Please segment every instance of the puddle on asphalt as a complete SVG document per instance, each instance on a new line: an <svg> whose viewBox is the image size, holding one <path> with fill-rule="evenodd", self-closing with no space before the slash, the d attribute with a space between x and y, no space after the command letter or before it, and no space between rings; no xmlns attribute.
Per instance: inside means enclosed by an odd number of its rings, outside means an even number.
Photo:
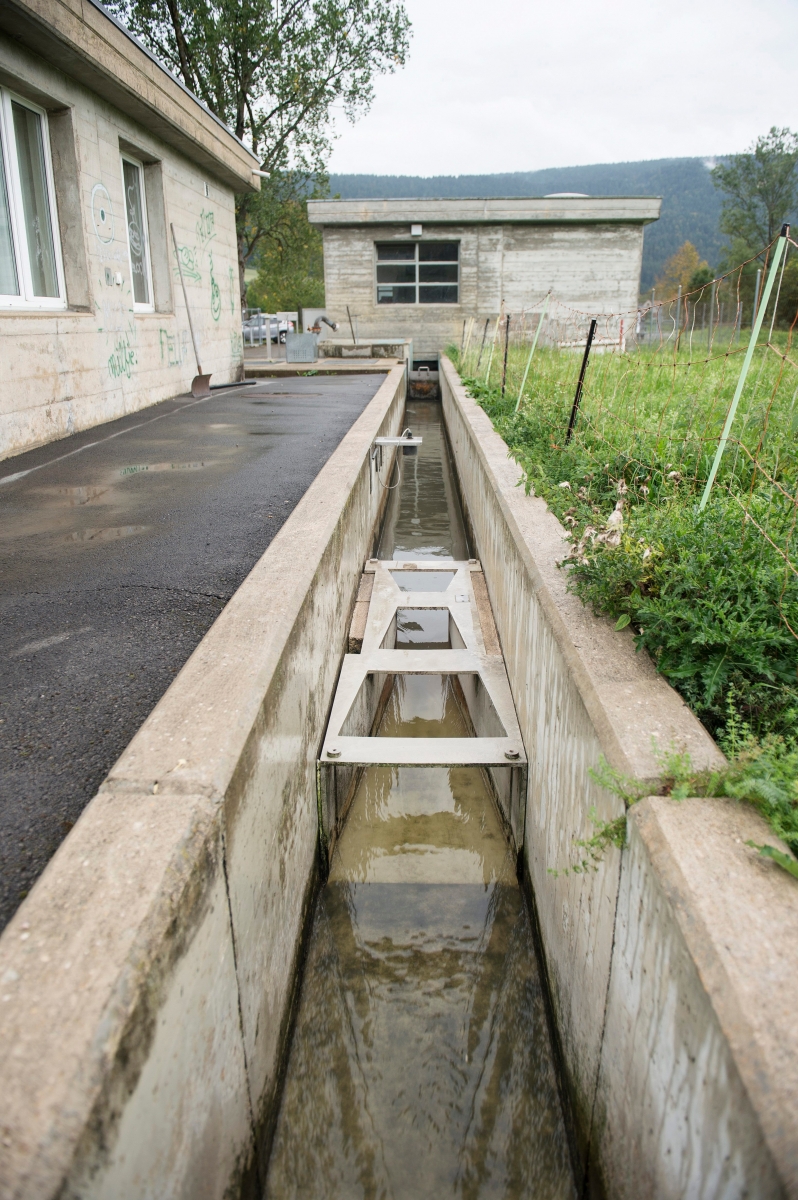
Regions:
<svg viewBox="0 0 798 1200"><path fill-rule="evenodd" d="M368 767L362 772L332 860L330 876L317 901L265 1190L268 1198L423 1200L441 1197L576 1200L530 922L515 874L515 864L486 774L478 767L459 767ZM408 405L408 425L424 436L430 462L405 473L398 498L390 500L379 551L380 558L470 557L446 454L435 405ZM377 731L380 736L468 736L469 729L449 675L399 675ZM407 610L419 639L430 639L431 627Z"/></svg>
<svg viewBox="0 0 798 1200"><path fill-rule="evenodd" d="M128 525L124 526L108 527L94 529L83 529L74 531L65 537L63 541L81 543L114 541L124 538L138 535L147 531L152 527L148 525Z"/></svg>
<svg viewBox="0 0 798 1200"><path fill-rule="evenodd" d="M126 478L144 473L151 474L172 471L192 471L201 470L213 465L213 462L201 462L173 463L138 464L128 465L119 469L116 473L119 477Z"/></svg>
<svg viewBox="0 0 798 1200"><path fill-rule="evenodd" d="M54 486L37 488L36 492L71 507L85 505L97 500L103 496L109 491L110 485L98 485L94 486Z"/></svg>

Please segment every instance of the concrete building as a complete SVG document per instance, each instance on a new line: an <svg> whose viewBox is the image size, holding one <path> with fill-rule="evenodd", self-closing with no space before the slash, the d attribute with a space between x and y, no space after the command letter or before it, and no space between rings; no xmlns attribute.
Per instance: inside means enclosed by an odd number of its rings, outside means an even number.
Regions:
<svg viewBox="0 0 798 1200"><path fill-rule="evenodd" d="M242 368L242 346L233 194L258 188L257 161L243 145L94 0L4 0L0 8L0 338L3 384L0 400L0 458L136 410L187 390L196 369L170 228L173 222L203 366L219 383L234 380Z"/></svg>
<svg viewBox="0 0 798 1200"><path fill-rule="evenodd" d="M347 305L357 319L359 340L413 338L415 356L436 353L460 338L464 319L497 316L501 309L517 314L539 302L550 288L559 304L587 314L623 314L637 308L644 226L658 218L661 202L659 198L614 198L575 196L553 196L528 199L473 199L317 200L308 202L309 220L323 231L327 312L345 322Z"/></svg>

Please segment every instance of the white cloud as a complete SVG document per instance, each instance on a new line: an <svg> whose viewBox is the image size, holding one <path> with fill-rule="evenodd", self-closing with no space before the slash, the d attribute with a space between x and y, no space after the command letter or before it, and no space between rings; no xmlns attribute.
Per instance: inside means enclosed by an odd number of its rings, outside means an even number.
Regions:
<svg viewBox="0 0 798 1200"><path fill-rule="evenodd" d="M332 171L390 174L470 174L685 155L705 156L739 150L772 125L796 127L795 47L798 42L798 5L792 0L674 0L656 5L650 0L620 0L604 5L583 1L522 3L517 0L405 0L414 30L408 66L377 82L373 110L353 127L342 121L331 164Z"/></svg>

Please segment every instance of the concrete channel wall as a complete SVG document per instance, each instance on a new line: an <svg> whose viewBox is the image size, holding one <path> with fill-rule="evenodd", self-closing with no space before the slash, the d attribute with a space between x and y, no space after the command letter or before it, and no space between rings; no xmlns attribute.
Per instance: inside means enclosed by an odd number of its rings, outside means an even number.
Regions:
<svg viewBox="0 0 798 1200"><path fill-rule="evenodd" d="M520 471L484 412L468 397L450 361L440 363L443 408L467 514L484 571L529 760L525 861L540 933L576 1153L587 1193L623 1198L798 1197L798 1048L793 1009L798 991L798 885L745 843L779 842L751 808L727 801L647 799L630 809L626 848L609 850L595 872L562 873L580 857L574 840L590 838L596 823L623 815L623 801L597 785L589 773L601 756L623 773L657 783L658 765L651 741L688 750L697 767L717 762L721 755L705 730L644 655L636 655L630 631L617 633L566 591L567 575L556 565L566 554L565 532L541 499L523 494Z"/></svg>
<svg viewBox="0 0 798 1200"><path fill-rule="evenodd" d="M398 433L404 408L406 371L395 367L113 769L0 940L0 1197L4 1200L144 1200L258 1197L306 919L316 877L318 834L315 767L346 641L354 597L386 492L373 477L369 453L374 436ZM383 483L393 462L385 457Z"/></svg>

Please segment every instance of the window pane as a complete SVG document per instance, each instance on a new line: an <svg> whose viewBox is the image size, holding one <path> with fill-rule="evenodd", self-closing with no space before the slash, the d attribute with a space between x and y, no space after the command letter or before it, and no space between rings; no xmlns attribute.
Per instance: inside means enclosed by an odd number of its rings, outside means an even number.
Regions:
<svg viewBox="0 0 798 1200"><path fill-rule="evenodd" d="M457 303L458 297L458 289L456 285L454 286L423 286L419 288L419 302L423 304L446 303Z"/></svg>
<svg viewBox="0 0 798 1200"><path fill-rule="evenodd" d="M415 296L416 290L414 286L398 286L392 287L388 286L378 285L377 290L377 300L378 304L411 304L415 303Z"/></svg>
<svg viewBox="0 0 798 1200"><path fill-rule="evenodd" d="M452 282L456 283L458 280L458 266L455 264L439 264L429 265L423 264L419 266L419 280L422 282Z"/></svg>
<svg viewBox="0 0 798 1200"><path fill-rule="evenodd" d="M147 266L147 250L143 212L143 203L140 167L123 159L123 171L127 225L133 284L134 302L140 304L150 304L148 271Z"/></svg>
<svg viewBox="0 0 798 1200"><path fill-rule="evenodd" d="M416 268L414 263L410 264L392 265L377 265L377 279L379 283L410 283L414 284L416 280L415 272Z"/></svg>
<svg viewBox="0 0 798 1200"><path fill-rule="evenodd" d="M414 243L377 243L376 246L378 260L395 261L414 261L416 247Z"/></svg>
<svg viewBox="0 0 798 1200"><path fill-rule="evenodd" d="M430 241L419 243L419 261L424 262L457 262L459 257L459 242L434 242Z"/></svg>
<svg viewBox="0 0 798 1200"><path fill-rule="evenodd" d="M22 197L23 212L34 297L59 297L49 199L47 187L42 136L42 123L40 115L16 102L12 102L13 118Z"/></svg>
<svg viewBox="0 0 798 1200"><path fill-rule="evenodd" d="M5 165L2 142L0 142L0 295L8 296L13 295L19 295L19 287L15 260L5 173Z"/></svg>

